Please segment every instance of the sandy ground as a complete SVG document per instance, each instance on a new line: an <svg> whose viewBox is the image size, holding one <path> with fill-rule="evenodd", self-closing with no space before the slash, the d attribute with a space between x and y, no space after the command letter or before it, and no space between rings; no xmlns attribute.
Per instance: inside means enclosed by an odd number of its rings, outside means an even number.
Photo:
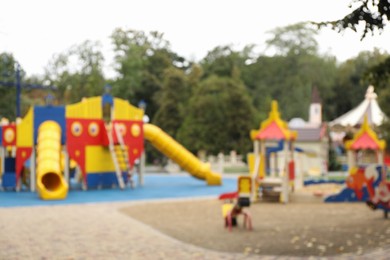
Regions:
<svg viewBox="0 0 390 260"><path fill-rule="evenodd" d="M372 211L363 203L351 203L329 204L321 202L321 197L313 196L311 190L299 195L294 195L292 203L284 204L266 202L254 203L249 209L253 219L254 231L247 231L242 226L242 218L239 218L239 225L230 232L224 227L221 211L222 202L215 198L118 202L47 206L0 208L0 259L116 259L181 259L208 259L212 260L259 259L298 259L314 257L318 259L378 259L390 259L390 219L383 219L383 211Z"/></svg>
<svg viewBox="0 0 390 260"><path fill-rule="evenodd" d="M263 255L304 257L313 256L321 257L326 256L360 256L371 252L384 250L388 252L390 248L390 219L384 219L382 211L372 211L363 203L324 203L319 199L301 199L305 197L295 198L295 202L285 204L266 202L253 203L248 209L253 219L253 231L244 230L242 217L238 218L239 225L230 232L225 229L221 211L222 202L216 199L200 200L192 200L177 202L160 202L121 208L121 212L154 228L173 238L201 247L218 251L240 253L247 255Z"/></svg>

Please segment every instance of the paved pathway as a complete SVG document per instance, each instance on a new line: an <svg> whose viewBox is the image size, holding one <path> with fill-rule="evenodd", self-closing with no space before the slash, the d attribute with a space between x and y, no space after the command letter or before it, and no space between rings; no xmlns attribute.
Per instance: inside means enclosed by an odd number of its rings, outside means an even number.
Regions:
<svg viewBox="0 0 390 260"><path fill-rule="evenodd" d="M186 244L165 235L119 212L119 208L140 202L124 202L120 203L81 204L73 205L44 206L28 207L0 208L0 259L112 259L199 259L259 259L258 256L246 256L242 254L232 254L212 251ZM384 259L390 255L390 248L363 256L342 259ZM265 256L260 259L301 259L299 258L279 258L271 256Z"/></svg>

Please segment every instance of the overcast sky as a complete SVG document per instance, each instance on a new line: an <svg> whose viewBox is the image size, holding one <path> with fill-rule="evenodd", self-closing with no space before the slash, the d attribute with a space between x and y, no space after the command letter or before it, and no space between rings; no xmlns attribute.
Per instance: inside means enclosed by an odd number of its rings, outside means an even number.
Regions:
<svg viewBox="0 0 390 260"><path fill-rule="evenodd" d="M260 50L264 47L265 40L270 36L265 33L270 30L303 21L324 21L338 19L351 12L347 5L353 0L281 0L277 1L263 0L199 0L195 1L183 0L65 0L5 0L1 2L0 19L0 52L11 52L29 75L42 74L51 57L87 40L98 41L102 43L106 60L106 67L105 71L109 74L112 53L110 51L112 47L109 38L115 28L132 29L148 32L154 30L164 33L164 38L170 42L172 51L196 61L202 58L214 47L229 44L238 49L247 44L257 44ZM370 37L361 42L360 35L349 31L343 34L339 34L329 29L322 33L318 39L322 53L327 52L335 56L341 61L354 57L362 50L373 50L374 46L390 53L390 28L381 35Z"/></svg>

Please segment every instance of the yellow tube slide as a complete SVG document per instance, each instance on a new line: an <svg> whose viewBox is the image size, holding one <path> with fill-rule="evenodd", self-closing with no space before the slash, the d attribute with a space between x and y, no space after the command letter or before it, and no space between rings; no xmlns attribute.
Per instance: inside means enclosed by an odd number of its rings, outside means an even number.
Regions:
<svg viewBox="0 0 390 260"><path fill-rule="evenodd" d="M36 171L37 177L37 190L41 199L48 200L65 199L68 191L68 184L62 174L61 169L61 128L57 122L48 120L42 123L39 127L38 131Z"/></svg>
<svg viewBox="0 0 390 260"><path fill-rule="evenodd" d="M212 172L209 165L202 162L190 152L166 133L158 127L152 124L144 124L143 128L144 132L144 137L156 148L163 154L177 163L186 171L188 172L196 178L201 179L206 181L208 185L222 185L222 179L220 174Z"/></svg>

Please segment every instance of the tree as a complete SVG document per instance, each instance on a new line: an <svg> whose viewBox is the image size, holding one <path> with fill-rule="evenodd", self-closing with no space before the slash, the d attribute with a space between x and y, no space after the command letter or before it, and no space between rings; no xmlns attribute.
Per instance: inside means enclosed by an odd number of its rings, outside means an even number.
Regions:
<svg viewBox="0 0 390 260"><path fill-rule="evenodd" d="M381 125L379 129L381 137L386 140L387 144L390 144L390 93L390 55L385 53L385 60L371 67L364 75L366 80L370 82L376 87L376 91L378 95L378 102L383 111L389 118ZM390 145L387 145L386 149L390 152Z"/></svg>
<svg viewBox="0 0 390 260"><path fill-rule="evenodd" d="M359 26L362 25L364 26L363 32L361 32L361 41L366 37L369 32L372 36L376 32L381 33L390 20L390 2L387 0L354 0L349 6L353 9L351 13L340 19L333 21L314 23L320 28L330 25L334 29L340 32L345 30L348 28L356 32L360 31ZM385 60L369 69L365 72L365 77L378 87L383 88L390 84L390 55Z"/></svg>
<svg viewBox="0 0 390 260"><path fill-rule="evenodd" d="M364 75L365 79L366 80L370 82L375 86L381 89L385 89L386 87L390 86L390 54L386 53L382 55L386 57L386 58L381 60L383 61L379 63L378 64L371 67L366 71Z"/></svg>
<svg viewBox="0 0 390 260"><path fill-rule="evenodd" d="M267 117L267 113L270 103L274 99L278 100L284 118L289 120L294 117L308 118L308 110L311 100L311 91L313 86L317 86L320 91L322 99L330 100L334 95L332 89L336 76L336 58L329 56L320 56L318 53L318 44L315 38L317 32L304 23L301 23L269 31L270 37L267 41L267 49L276 54L272 56L261 55L254 61L242 69L242 78L250 93L253 98L254 105L258 111L257 121L262 121Z"/></svg>
<svg viewBox="0 0 390 260"><path fill-rule="evenodd" d="M386 141L387 144L386 149L389 153L390 151L390 123L390 118L389 120L390 110L390 89L388 88L384 88L383 90L382 88L378 94L379 99L378 100L379 104L383 110L383 111L388 117L384 122L379 128L379 136Z"/></svg>
<svg viewBox="0 0 390 260"><path fill-rule="evenodd" d="M163 34L155 31L148 33L142 31L132 30L125 30L118 28L112 33L111 38L114 45L115 59L115 68L118 74L116 79L112 81L114 95L118 95L134 104L138 104L141 100L147 103L146 112L152 120L158 108L154 98L155 94L161 89L165 70L171 67L174 67L185 70L187 64L183 58L174 53L170 49L170 43L163 38Z"/></svg>
<svg viewBox="0 0 390 260"><path fill-rule="evenodd" d="M220 152L228 152L234 149L241 153L246 153L250 148L250 143L249 132L254 126L253 118L254 114L254 110L244 85L239 81L224 77L218 77L214 75L202 81L194 92L188 103L187 113L182 126L179 130L178 135L178 140L186 147L195 152L201 150L205 150L212 154L216 154Z"/></svg>
<svg viewBox="0 0 390 260"><path fill-rule="evenodd" d="M153 124L157 125L172 137L175 139L178 131L181 126L185 116L184 111L184 107L189 97L189 87L185 73L179 69L171 67L165 71L161 89L157 91L156 95L154 95L156 104L158 108L153 118ZM166 161L166 157L147 146L148 160L153 160L157 158L164 165Z"/></svg>
<svg viewBox="0 0 390 260"><path fill-rule="evenodd" d="M334 118L347 112L359 104L363 99L368 86L372 84L368 78L364 77L366 71L370 68L379 64L387 57L378 50L375 50L371 52L366 51L360 52L356 58L350 59L339 65L338 72L337 81L334 88L336 92L344 94L340 95L337 95L332 99L335 110Z"/></svg>
<svg viewBox="0 0 390 260"><path fill-rule="evenodd" d="M56 55L49 63L45 70L45 80L49 82L57 87L57 97L61 103L65 103L66 104L80 101L83 97L87 97L101 95L106 81L103 72L104 57L100 49L101 45L97 42L86 41L81 44L74 46L62 53Z"/></svg>
<svg viewBox="0 0 390 260"><path fill-rule="evenodd" d="M364 28L362 34L361 41L366 37L367 33L371 33L372 35L377 31L381 32L390 20L390 4L388 0L353 0L349 7L353 9L351 13L340 19L334 21L330 21L326 22L316 23L319 27L323 27L329 25L334 29L340 32L348 28L356 32L358 31L360 25L364 24Z"/></svg>
<svg viewBox="0 0 390 260"><path fill-rule="evenodd" d="M184 108L185 104L189 97L189 91L186 76L183 71L175 68L169 68L165 73L162 88L156 95L156 102L159 107L152 122L160 127L171 136L175 138L177 132L181 125L184 118Z"/></svg>
<svg viewBox="0 0 390 260"><path fill-rule="evenodd" d="M219 46L208 52L205 58L200 61L200 63L204 71L203 78L206 78L212 75L216 75L221 77L225 77L240 78L240 70L244 67L246 62L251 59L251 57L253 46L246 46L241 52L233 51L230 46Z"/></svg>
<svg viewBox="0 0 390 260"><path fill-rule="evenodd" d="M293 54L295 55L304 54L311 54L313 55L318 53L318 43L314 37L319 33L314 29L309 27L309 23L295 23L297 24L290 25L283 27L278 27L268 32L273 36L266 40L267 49L272 49L278 55L285 56Z"/></svg>
<svg viewBox="0 0 390 260"><path fill-rule="evenodd" d="M4 117L9 119L10 121L15 119L16 115L16 98L15 75L16 61L11 53L1 53L0 56L0 113L0 117Z"/></svg>

